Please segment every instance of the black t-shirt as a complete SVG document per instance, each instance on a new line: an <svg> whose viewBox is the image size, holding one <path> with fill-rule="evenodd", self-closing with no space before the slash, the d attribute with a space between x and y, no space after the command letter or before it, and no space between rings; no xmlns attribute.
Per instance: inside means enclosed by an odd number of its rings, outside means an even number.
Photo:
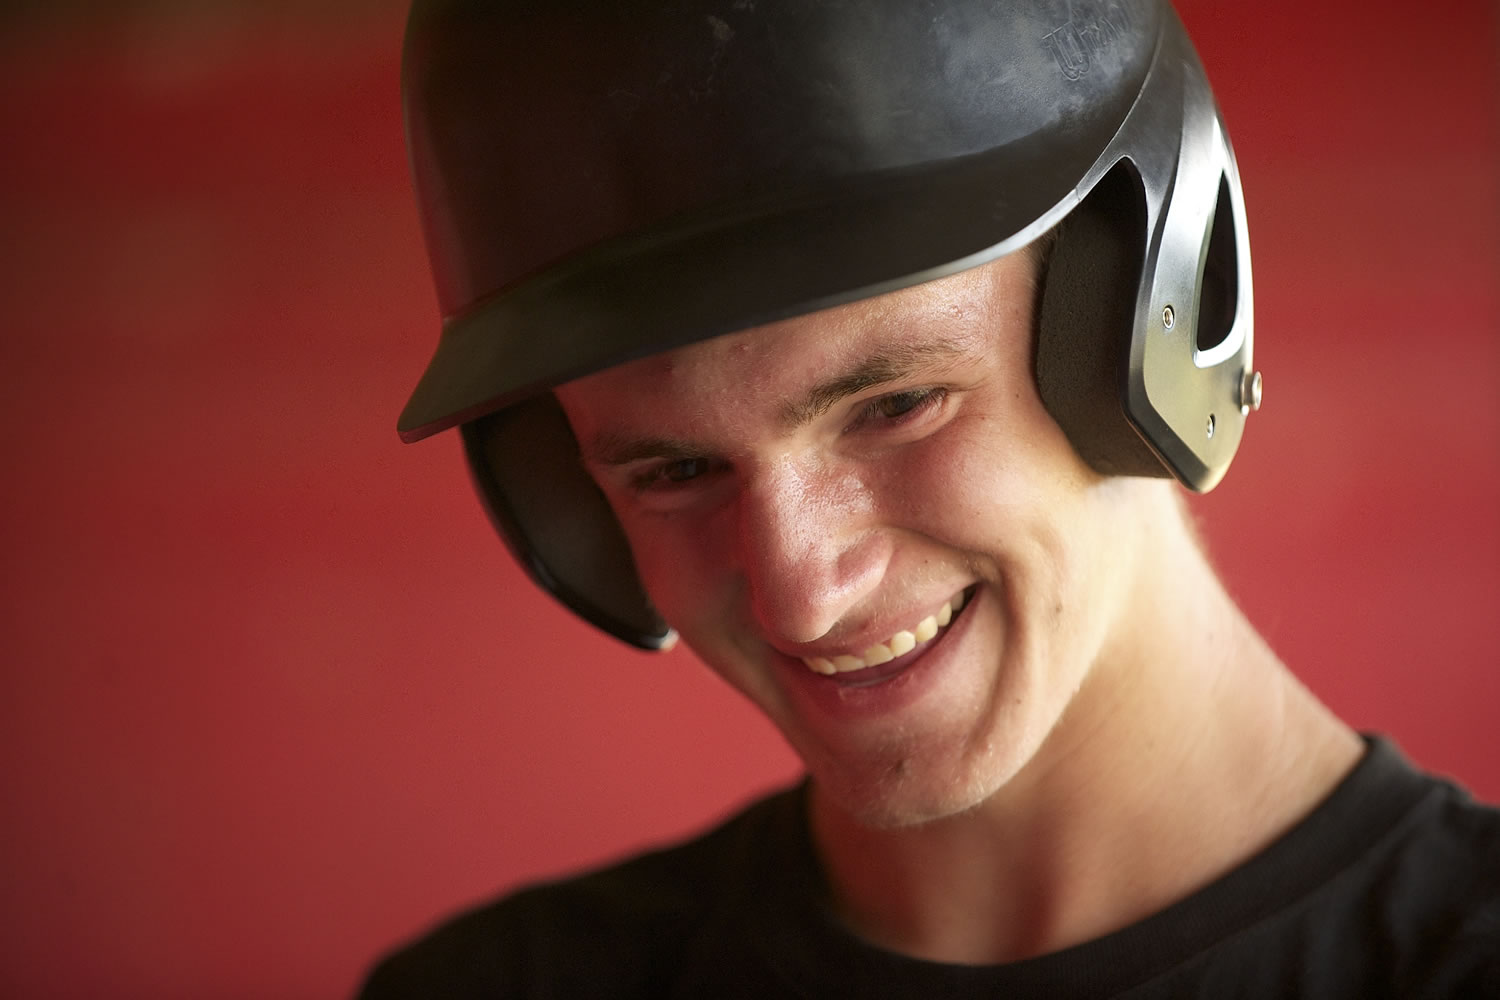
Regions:
<svg viewBox="0 0 1500 1000"><path fill-rule="evenodd" d="M1228 875L1151 917L1094 941L1028 960L993 966L948 965L908 958L870 946L843 929L825 908L823 886L805 822L805 785L767 798L699 839L568 881L531 888L461 916L379 964L364 987L363 1000L427 997L678 997L1045 998L1162 997L1500 997L1500 811L1476 804L1457 786L1415 772L1389 743L1372 739L1366 756L1322 804L1293 830Z"/></svg>

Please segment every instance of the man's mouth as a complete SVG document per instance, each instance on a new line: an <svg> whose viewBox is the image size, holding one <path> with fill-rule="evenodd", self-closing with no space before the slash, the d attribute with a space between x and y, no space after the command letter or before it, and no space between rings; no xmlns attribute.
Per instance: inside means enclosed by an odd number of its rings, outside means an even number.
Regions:
<svg viewBox="0 0 1500 1000"><path fill-rule="evenodd" d="M911 627L897 632L887 640L873 645L858 653L848 652L830 657L815 657L803 658L803 662L813 671L828 676L850 673L887 663L897 658L902 657L935 638L946 627L964 606L969 597L967 591L961 591L946 602L936 611Z"/></svg>

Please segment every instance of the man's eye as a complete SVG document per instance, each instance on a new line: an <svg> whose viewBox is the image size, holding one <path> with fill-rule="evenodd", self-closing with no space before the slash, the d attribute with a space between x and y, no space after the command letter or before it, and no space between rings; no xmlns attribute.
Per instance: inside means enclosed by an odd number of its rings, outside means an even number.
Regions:
<svg viewBox="0 0 1500 1000"><path fill-rule="evenodd" d="M881 417L892 418L905 414L923 403L928 397L929 393L918 391L913 391L888 395L873 401L872 407Z"/></svg>
<svg viewBox="0 0 1500 1000"><path fill-rule="evenodd" d="M864 408L860 416L861 423L867 420L894 422L899 422L941 402L945 394L945 390L925 388L888 394L870 401Z"/></svg>
<svg viewBox="0 0 1500 1000"><path fill-rule="evenodd" d="M657 465L645 470L633 478L632 485L638 490L645 490L654 487L681 484L705 475L710 471L711 465L708 459L696 457L671 461Z"/></svg>
<svg viewBox="0 0 1500 1000"><path fill-rule="evenodd" d="M682 482L705 474L708 470L708 461L701 458L693 458L675 461L666 465L660 470L659 477L671 482Z"/></svg>

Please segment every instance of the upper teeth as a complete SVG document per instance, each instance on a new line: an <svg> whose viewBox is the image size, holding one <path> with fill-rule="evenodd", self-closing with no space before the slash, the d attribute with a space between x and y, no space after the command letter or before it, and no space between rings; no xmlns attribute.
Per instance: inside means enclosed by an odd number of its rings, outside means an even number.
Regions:
<svg viewBox="0 0 1500 1000"><path fill-rule="evenodd" d="M935 637L939 629L949 624L953 615L963 607L965 599L961 591L943 605L935 614L927 616L912 629L900 631L885 641L871 646L858 655L842 654L831 658L821 657L803 658L803 662L814 671L827 675L857 670L881 664L908 653L918 645Z"/></svg>

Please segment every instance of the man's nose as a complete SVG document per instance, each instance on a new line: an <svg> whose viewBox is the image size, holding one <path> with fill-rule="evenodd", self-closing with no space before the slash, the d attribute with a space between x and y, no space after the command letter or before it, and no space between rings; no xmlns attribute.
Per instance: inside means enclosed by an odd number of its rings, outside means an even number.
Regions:
<svg viewBox="0 0 1500 1000"><path fill-rule="evenodd" d="M753 615L770 639L793 643L813 642L828 633L843 617L878 586L889 556L888 542L876 528L873 497L857 476L821 465L783 460L760 472L744 486L739 503L739 547Z"/></svg>

